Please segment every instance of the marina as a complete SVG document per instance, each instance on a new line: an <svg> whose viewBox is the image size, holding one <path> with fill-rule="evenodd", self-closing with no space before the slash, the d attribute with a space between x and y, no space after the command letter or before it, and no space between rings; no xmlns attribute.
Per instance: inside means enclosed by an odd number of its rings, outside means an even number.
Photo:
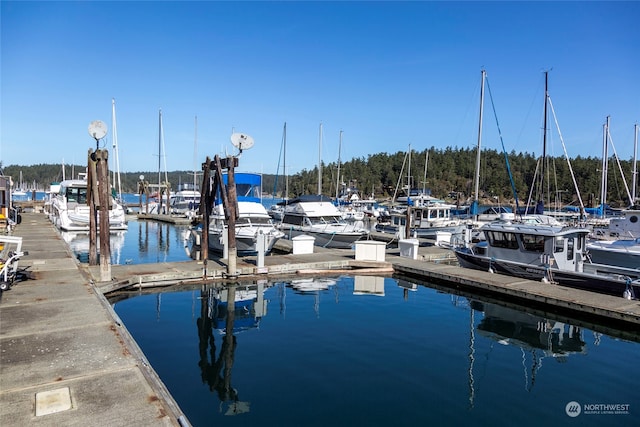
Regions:
<svg viewBox="0 0 640 427"><path fill-rule="evenodd" d="M190 406L192 396L182 402L183 386L171 389L171 374L165 378L165 364L171 361L172 372L179 361L168 354L157 359L160 353L145 347L150 329L140 335L135 325L120 308L136 303L136 296L153 299L154 319L171 319L171 296L186 292L190 313L205 300L198 293L208 290L219 292L234 286L239 295L250 294L247 304L267 300L274 302L260 322L260 328L248 327L247 332L265 330L269 318L280 311L277 305L283 303L278 289L290 287L305 293L303 302L295 303L293 293L287 297L287 318L291 319L299 309L296 304L308 305L315 317L325 318L330 312L328 300L337 291L340 301L347 300L349 294L381 298L381 303L393 294L400 301L422 294L413 311L429 316L442 310L425 306L426 301L461 298L467 316L480 311L469 308L479 299L523 308L517 310L541 312L572 325L625 341L622 347L636 350L618 350L618 362L628 354L636 354L640 329L640 303L626 299L457 267L447 256L451 251L433 246L416 246L417 254L401 254L402 248L381 242L364 244L365 250L384 246L384 260L376 253L376 260L357 260L353 250L314 248L314 253L296 255L286 252L286 246L264 259L264 267L258 269L255 255L238 258L239 277L228 280L225 259L211 258L204 278L202 262L192 261L153 262L112 265L112 281L100 283L97 269L78 262L76 256L43 214L25 212L23 222L15 231L24 238L23 249L30 252L19 263L35 278L18 283L1 297L0 310L3 319L1 369L3 385L0 395L0 420L4 424L24 424L35 417L33 402L43 392L64 390L71 406L37 420L43 425L72 424L81 420L83 425L103 423L105 419L119 419L121 424L147 424L159 421L165 425L203 425L202 415L185 415L183 406ZM424 342L418 335L448 323L447 316L430 319L407 320L412 327L389 326L393 329L402 328L403 341ZM547 420L567 421L564 406L569 400L569 391L560 411L546 414ZM244 358L265 350L239 350L234 366L245 366ZM434 408L433 419L418 410L410 413L408 420L442 419ZM280 425L309 424L293 412ZM95 388L112 381L130 390L125 401L115 386ZM250 412L263 422L274 416L259 410L254 404ZM633 425L634 413L615 419L618 425ZM615 398L632 406L638 401L621 392ZM285 334L307 343L313 340L301 332ZM636 363L629 363L627 378L638 378ZM335 342L329 360L343 360L347 355L339 356ZM127 234L144 229L144 222L129 227ZM166 331L162 334L162 355L168 350ZM313 284L323 277L334 280L337 286L325 281L318 287ZM379 325L378 320L364 318L363 324ZM171 248L185 252L176 239ZM333 370L341 366L332 363L323 368ZM357 403L354 393L344 402ZM173 352L181 353L184 346L178 344ZM147 309L135 308L139 318ZM258 287L264 289L265 297L259 297ZM350 378L346 371L337 377ZM229 399L222 399L220 403L228 406ZM483 411L482 419L491 420ZM374 310L386 310L386 304ZM356 412L344 410L356 418ZM392 415L382 413L381 420ZM407 365L397 359L394 364ZM133 234L134 242L141 234Z"/></svg>

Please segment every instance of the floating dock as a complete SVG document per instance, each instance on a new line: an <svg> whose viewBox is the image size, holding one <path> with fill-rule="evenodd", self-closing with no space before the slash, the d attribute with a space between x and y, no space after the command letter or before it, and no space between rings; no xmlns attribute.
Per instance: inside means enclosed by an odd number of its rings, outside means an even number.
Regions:
<svg viewBox="0 0 640 427"><path fill-rule="evenodd" d="M248 282L286 276L338 274L357 275L361 274L392 275L420 283L432 283L446 290L486 295L511 304L519 304L634 332L640 331L640 302L539 282L457 267L452 261L452 251L434 246L420 246L414 257L402 257L397 245L383 243L384 260L357 260L353 250L333 250L314 248L314 253L295 255L287 252L290 242L286 241L259 266L257 257L238 257L235 274L228 275L226 259L169 263L111 266L112 281L99 281L100 269L79 264L52 224L40 213L23 213L23 223L13 233L23 237L23 249L30 253L20 260L20 268L26 268L35 278L17 284L0 298L2 325L0 332L0 375L2 382L0 393L0 425L21 425L36 424L45 426L74 425L152 425L185 426L190 424L108 302L105 295L148 287L188 284L212 281Z"/></svg>

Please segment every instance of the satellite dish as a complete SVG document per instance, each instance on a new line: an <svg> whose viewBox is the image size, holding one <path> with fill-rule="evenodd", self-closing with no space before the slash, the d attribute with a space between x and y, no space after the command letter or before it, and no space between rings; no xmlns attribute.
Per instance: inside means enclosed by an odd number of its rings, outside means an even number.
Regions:
<svg viewBox="0 0 640 427"><path fill-rule="evenodd" d="M241 133L233 133L231 136L231 143L241 151L253 147L254 141L252 137L248 135Z"/></svg>
<svg viewBox="0 0 640 427"><path fill-rule="evenodd" d="M105 137L107 133L107 127L105 123L99 120L95 120L90 123L88 129L90 136L95 139L99 140Z"/></svg>

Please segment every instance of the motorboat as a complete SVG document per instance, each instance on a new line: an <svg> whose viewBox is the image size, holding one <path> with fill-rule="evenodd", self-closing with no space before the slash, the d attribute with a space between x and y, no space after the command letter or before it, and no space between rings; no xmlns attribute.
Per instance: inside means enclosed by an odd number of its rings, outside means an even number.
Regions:
<svg viewBox="0 0 640 427"><path fill-rule="evenodd" d="M580 289L624 297L630 299L640 297L640 270L595 263L589 258L586 240L590 230L580 227L545 225L499 221L484 225L479 229L484 233L486 240L453 248L459 264L463 267L505 274L521 278L559 284Z"/></svg>
<svg viewBox="0 0 640 427"><path fill-rule="evenodd" d="M86 174L80 174L80 179L65 180L61 182L59 191L51 201L51 212L50 217L53 223L60 229L66 231L88 231L90 226L90 207L87 202L88 187L86 178ZM110 230L127 230L127 223L124 208L111 196L111 205L109 211L109 226ZM98 219L95 227L99 227L99 218L100 214L98 210Z"/></svg>
<svg viewBox="0 0 640 427"><path fill-rule="evenodd" d="M590 237L599 240L608 240L625 239L632 240L640 237L640 206L633 206L621 211L620 215L614 217L610 217L602 224L594 225Z"/></svg>
<svg viewBox="0 0 640 427"><path fill-rule="evenodd" d="M276 241L285 235L277 229L266 209L260 201L261 189L261 178L260 174L244 173L234 173L238 205L238 213L235 225L236 250L239 255L252 255L258 252L258 240L261 233L265 239L265 253L270 253ZM223 252L228 233L228 224L221 199L217 196L214 206L213 212L210 217L209 232L209 248L218 252ZM228 177L225 173L222 178L226 186Z"/></svg>
<svg viewBox="0 0 640 427"><path fill-rule="evenodd" d="M200 204L201 194L196 185L183 183L179 188L178 191L170 196L170 210L172 214L182 214L190 217L195 216Z"/></svg>
<svg viewBox="0 0 640 427"><path fill-rule="evenodd" d="M587 246L589 255L592 261L596 263L628 268L640 270L640 238L634 239L602 240L588 241Z"/></svg>
<svg viewBox="0 0 640 427"><path fill-rule="evenodd" d="M297 236L306 235L315 237L314 244L321 247L349 249L356 241L368 237L369 231L356 223L348 223L343 217L342 212L335 206L330 198L322 195L309 195L298 197L289 201L285 206L282 220L278 227L285 233L286 238L291 239Z"/></svg>
<svg viewBox="0 0 640 427"><path fill-rule="evenodd" d="M409 231L410 235L421 238L437 241L439 236L444 233L454 236L463 234L466 227L465 222L451 215L451 211L455 206L450 204L439 202L429 202L425 204L398 208L391 210L385 222L379 222L376 226L376 231L388 233L399 233L402 229L406 229L407 218L409 218Z"/></svg>

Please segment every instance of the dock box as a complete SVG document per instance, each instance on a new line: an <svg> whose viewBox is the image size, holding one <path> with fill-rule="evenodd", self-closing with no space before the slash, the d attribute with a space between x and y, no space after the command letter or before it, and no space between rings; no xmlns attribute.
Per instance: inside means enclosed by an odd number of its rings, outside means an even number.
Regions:
<svg viewBox="0 0 640 427"><path fill-rule="evenodd" d="M385 262L386 244L385 242L370 240L355 241L355 261L370 261Z"/></svg>
<svg viewBox="0 0 640 427"><path fill-rule="evenodd" d="M311 254L314 252L313 248L314 246L315 238L311 236L305 235L300 235L292 238L292 251L294 255L303 254Z"/></svg>
<svg viewBox="0 0 640 427"><path fill-rule="evenodd" d="M418 252L419 240L414 238L409 239L399 239L398 246L400 250L400 256L403 257L410 258L416 260L418 257Z"/></svg>

